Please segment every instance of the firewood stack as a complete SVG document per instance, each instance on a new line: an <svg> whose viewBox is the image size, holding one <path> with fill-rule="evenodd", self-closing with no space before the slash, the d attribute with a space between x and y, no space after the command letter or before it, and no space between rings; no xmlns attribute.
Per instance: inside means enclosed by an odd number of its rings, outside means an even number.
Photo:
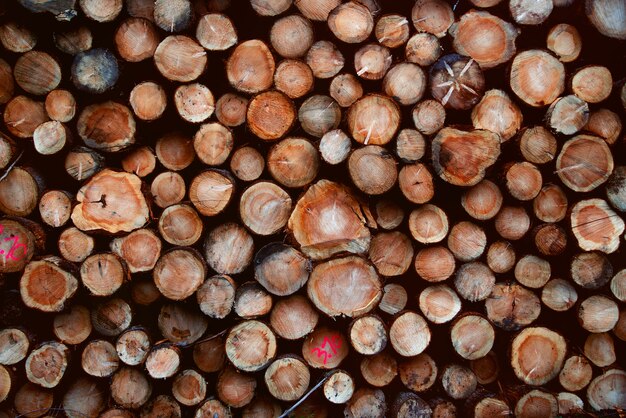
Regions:
<svg viewBox="0 0 626 418"><path fill-rule="evenodd" d="M626 141L622 129L626 108L626 0L97 0L15 0L0 3L0 213L0 417L316 417L553 417L559 415L620 416L626 408Z"/></svg>

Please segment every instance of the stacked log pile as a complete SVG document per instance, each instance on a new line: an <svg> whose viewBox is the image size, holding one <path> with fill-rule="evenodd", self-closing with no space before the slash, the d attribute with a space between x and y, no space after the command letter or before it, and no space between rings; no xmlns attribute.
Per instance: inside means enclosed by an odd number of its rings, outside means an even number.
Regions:
<svg viewBox="0 0 626 418"><path fill-rule="evenodd" d="M626 1L620 0L128 0L17 0L0 4L0 382L0 417L338 417L487 417L622 416L626 406L626 212L626 140L622 127L626 109Z"/></svg>

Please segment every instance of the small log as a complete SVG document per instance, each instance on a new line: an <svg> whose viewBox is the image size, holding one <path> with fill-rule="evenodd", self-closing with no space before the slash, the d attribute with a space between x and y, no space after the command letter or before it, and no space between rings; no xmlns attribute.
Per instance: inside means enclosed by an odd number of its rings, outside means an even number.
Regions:
<svg viewBox="0 0 626 418"><path fill-rule="evenodd" d="M367 416L373 418L382 418L386 416L387 408L384 391L364 387L357 390L353 395L351 399L348 403L344 411L344 417L349 418L354 418Z"/></svg>
<svg viewBox="0 0 626 418"><path fill-rule="evenodd" d="M407 42L405 50L405 57L407 61L414 63L423 67L427 67L435 63L440 57L442 49L439 39L432 34L423 32L413 35Z"/></svg>
<svg viewBox="0 0 626 418"><path fill-rule="evenodd" d="M470 313L455 320L451 328L450 334L454 350L462 357L468 360L476 360L485 357L490 351L493 346L495 339L495 332L492 326L486 319L479 315Z"/></svg>
<svg viewBox="0 0 626 418"><path fill-rule="evenodd" d="M452 364L444 368L442 375L442 385L446 393L452 398L457 400L460 399L466 399L476 390L477 382L476 378L470 368L456 364Z"/></svg>
<svg viewBox="0 0 626 418"><path fill-rule="evenodd" d="M418 32L426 32L434 35L439 38L443 38L454 21L454 13L451 6L447 3L441 0L418 0L412 8L411 17L413 24Z"/></svg>
<svg viewBox="0 0 626 418"><path fill-rule="evenodd" d="M259 250L255 256L254 265L254 271L255 279L267 290L271 293L278 296L284 296L291 295L304 286L308 279L312 268L310 260L297 250L287 245L279 243L270 243Z"/></svg>
<svg viewBox="0 0 626 418"><path fill-rule="evenodd" d="M341 4L341 0L294 0L294 4L303 15L310 20L319 21L323 21L327 20L331 11Z"/></svg>
<svg viewBox="0 0 626 418"><path fill-rule="evenodd" d="M401 285L390 283L383 288L383 295L379 304L379 309L384 312L393 315L403 310L406 306L408 299L407 291Z"/></svg>
<svg viewBox="0 0 626 418"><path fill-rule="evenodd" d="M189 82L195 80L204 72L207 62L206 51L196 41L189 37L182 35L171 35L162 40L154 52L154 62L159 72L166 78L173 81L182 82Z"/></svg>
<svg viewBox="0 0 626 418"><path fill-rule="evenodd" d="M573 26L565 23L561 23L552 27L548 33L547 38L547 45L548 49L558 56L560 61L565 63L575 61L580 54L582 47L582 40L578 30Z"/></svg>
<svg viewBox="0 0 626 418"><path fill-rule="evenodd" d="M538 25L544 22L549 17L552 12L554 5L551 1L512 0L509 4L509 10L515 22L521 25Z"/></svg>
<svg viewBox="0 0 626 418"><path fill-rule="evenodd" d="M386 47L376 44L367 44L362 47L355 53L354 60L355 71L358 76L367 80L378 80L383 78L389 69L392 63L391 51Z"/></svg>
<svg viewBox="0 0 626 418"><path fill-rule="evenodd" d="M54 44L60 51L70 55L74 55L91 49L93 44L93 35L90 29L86 26L80 26L76 27L72 27L53 33Z"/></svg>
<svg viewBox="0 0 626 418"><path fill-rule="evenodd" d="M593 370L591 365L587 359L583 356L574 355L568 358L564 362L563 367L559 374L559 382L564 389L571 391L578 391L583 389L588 386L593 376Z"/></svg>
<svg viewBox="0 0 626 418"><path fill-rule="evenodd" d="M393 187L398 177L396 165L392 155L382 147L375 145L366 145L353 151L348 160L348 167L350 176L353 182L358 189L369 195L378 195L386 192Z"/></svg>
<svg viewBox="0 0 626 418"><path fill-rule="evenodd" d="M607 333L588 334L584 347L584 354L592 363L599 367L605 367L613 364L616 360L615 346L611 335Z"/></svg>
<svg viewBox="0 0 626 418"><path fill-rule="evenodd" d="M252 133L263 140L268 141L276 140L284 136L292 127L296 118L296 111L293 102L285 95L278 91L267 91L254 96L249 103L246 118L247 125Z"/></svg>
<svg viewBox="0 0 626 418"><path fill-rule="evenodd" d="M467 221L463 221L456 224L451 228L447 241L447 246L453 254L458 260L466 262L475 260L481 256L485 250L487 242L486 235L483 229L479 226L473 223Z"/></svg>
<svg viewBox="0 0 626 418"><path fill-rule="evenodd" d="M131 325L133 313L130 306L127 302L119 298L108 299L103 302L98 304L91 312L91 320L93 328L102 335L110 337L119 335Z"/></svg>
<svg viewBox="0 0 626 418"><path fill-rule="evenodd" d="M436 172L442 179L454 185L463 186L473 186L483 179L488 168L495 163L500 154L500 140L497 134L484 130L463 131L447 127L439 131L432 143L432 153L433 165Z"/></svg>
<svg viewBox="0 0 626 418"><path fill-rule="evenodd" d="M224 210L231 200L234 193L234 180L229 173L221 170L206 170L194 177L189 187L188 193L190 201L199 213L205 216L215 216L224 211Z"/></svg>
<svg viewBox="0 0 626 418"><path fill-rule="evenodd" d="M207 278L200 286L196 292L197 301L201 311L210 317L220 319L225 318L232 311L235 301L236 284L229 276L223 275L217 275Z"/></svg>
<svg viewBox="0 0 626 418"><path fill-rule="evenodd" d="M558 403L556 397L550 393L539 390L531 390L519 399L515 407L514 412L515 416L557 416L558 412Z"/></svg>
<svg viewBox="0 0 626 418"><path fill-rule="evenodd" d="M426 141L423 135L418 131L414 129L410 129L402 129L398 134L396 140L395 153L403 162L412 163L419 161L424 155L426 151Z"/></svg>
<svg viewBox="0 0 626 418"><path fill-rule="evenodd" d="M500 399L492 397L485 397L476 403L472 411L475 418L486 418L494 416L510 416L513 414L508 404L504 401Z"/></svg>
<svg viewBox="0 0 626 418"><path fill-rule="evenodd" d="M549 256L556 256L561 254L565 251L567 244L567 235L565 230L557 224L544 224L537 227L533 232L535 245L541 254Z"/></svg>
<svg viewBox="0 0 626 418"><path fill-rule="evenodd" d="M18 328L5 328L0 331L0 365L9 366L17 364L27 357L30 346L30 339L26 332Z"/></svg>
<svg viewBox="0 0 626 418"><path fill-rule="evenodd" d="M412 117L416 128L422 133L426 135L431 135L438 132L443 127L446 115L446 112L442 104L435 100L430 99L418 103L414 108L412 112Z"/></svg>
<svg viewBox="0 0 626 418"><path fill-rule="evenodd" d="M551 309L559 312L568 310L574 306L578 298L578 295L575 288L568 281L561 279L552 279L542 289L541 299L544 305Z"/></svg>
<svg viewBox="0 0 626 418"><path fill-rule="evenodd" d="M596 410L617 409L623 409L626 405L626 401L620 388L626 383L626 372L618 369L610 369L594 379L590 384L587 390L587 400L592 408Z"/></svg>
<svg viewBox="0 0 626 418"><path fill-rule="evenodd" d="M418 300L420 309L426 318L431 322L437 324L445 323L450 321L457 315L461 308L461 302L456 292L446 285L427 286L421 293Z"/></svg>
<svg viewBox="0 0 626 418"><path fill-rule="evenodd" d="M177 372L180 366L181 358L180 350L174 345L167 343L165 343L152 347L145 360L145 367L149 376L154 379L165 379L174 376Z"/></svg>
<svg viewBox="0 0 626 418"><path fill-rule="evenodd" d="M254 244L253 239L244 228L237 224L233 223L227 223L219 226L212 230L206 237L204 245L204 255L207 262L211 268L220 274L235 274L240 273L246 269L252 260L254 248Z"/></svg>
<svg viewBox="0 0 626 418"><path fill-rule="evenodd" d="M130 94L129 101L134 113L140 120L151 121L159 119L167 106L167 97L163 88L159 85L150 81L145 81L138 84L131 90Z"/></svg>
<svg viewBox="0 0 626 418"><path fill-rule="evenodd" d="M483 180L469 189L462 195L461 203L466 212L473 218L479 220L486 220L491 219L496 216L502 206L503 198L499 188L496 184L489 180Z"/></svg>
<svg viewBox="0 0 626 418"><path fill-rule="evenodd" d="M463 264L457 269L454 284L457 291L462 298L470 302L475 302L487 299L490 295L494 287L496 279L491 269L481 262L471 262Z"/></svg>
<svg viewBox="0 0 626 418"><path fill-rule="evenodd" d="M319 145L319 149L320 155L325 162L332 165L336 165L341 163L347 158L351 151L351 138L339 129L335 129L324 134L321 139Z"/></svg>
<svg viewBox="0 0 626 418"><path fill-rule="evenodd" d="M431 336L431 332L425 319L420 315L411 311L405 311L397 316L393 321L390 327L389 334L389 339L394 350L399 354L406 357L415 356L423 352L430 343Z"/></svg>
<svg viewBox="0 0 626 418"><path fill-rule="evenodd" d="M168 395L159 395L154 398L148 402L144 404L140 411L141 414L147 416L156 416L163 415L167 416L178 417L182 416L181 408L177 401L172 397Z"/></svg>
<svg viewBox="0 0 626 418"><path fill-rule="evenodd" d="M375 315L364 315L352 321L349 327L349 336L352 347L359 353L365 355L374 355L380 353L385 347L387 343L387 331L384 323L381 318Z"/></svg>
<svg viewBox="0 0 626 418"><path fill-rule="evenodd" d="M248 40L238 44L226 62L226 70L228 79L231 85L240 92L255 94L268 89L272 85L275 69L275 62L270 50L264 42L260 40Z"/></svg>
<svg viewBox="0 0 626 418"><path fill-rule="evenodd" d="M383 89L388 96L392 97L402 105L411 105L417 103L422 97L426 89L426 77L424 72L418 65L405 62L396 65L389 70L385 76L383 82Z"/></svg>
<svg viewBox="0 0 626 418"><path fill-rule="evenodd" d="M48 54L40 51L29 51L20 56L17 60L13 69L13 74L17 85L27 92L36 95L43 95L47 94L56 88L59 84L61 80L61 69L57 61Z"/></svg>
<svg viewBox="0 0 626 418"><path fill-rule="evenodd" d="M264 376L264 380L270 394L277 399L283 401L296 401L305 393L309 385L310 379L310 373L307 364L302 360L297 357L287 355L273 361L266 370Z"/></svg>
<svg viewBox="0 0 626 418"><path fill-rule="evenodd" d="M315 77L322 79L331 78L338 74L345 64L345 60L342 54L332 42L326 41L318 41L311 46L308 51L306 57L306 63L311 69Z"/></svg>
<svg viewBox="0 0 626 418"><path fill-rule="evenodd" d="M4 402L8 397L9 393L12 391L14 384L12 380L12 377L9 371L5 367L0 365L0 402Z"/></svg>
<svg viewBox="0 0 626 418"><path fill-rule="evenodd" d="M312 90L314 82L314 77L311 68L305 63L301 61L293 59L285 59L278 64L274 76L274 85L277 90L285 94L292 99L303 97Z"/></svg>
<svg viewBox="0 0 626 418"><path fill-rule="evenodd" d="M442 57L430 68L430 77L431 95L445 107L460 110L468 110L481 100L485 90L485 82L484 77L479 65L473 59L456 54L450 54Z"/></svg>
<svg viewBox="0 0 626 418"><path fill-rule="evenodd" d="M106 169L97 174L84 186L80 189L77 195L78 204L74 208L72 214L72 220L79 229L87 231L94 230L102 230L112 233L123 231L129 232L139 228L147 222L149 213L148 207L144 197L140 190L141 182L137 176L127 173L119 173Z"/></svg>
<svg viewBox="0 0 626 418"><path fill-rule="evenodd" d="M405 273L411 265L414 252L410 239L401 232L396 231L392 232L383 232L376 235L372 238L369 251L369 257L379 274L386 276L399 276Z"/></svg>
<svg viewBox="0 0 626 418"><path fill-rule="evenodd" d="M74 58L71 70L73 84L78 89L93 94L100 94L113 88L117 82L119 77L119 69L117 60L114 54L107 49L101 48L96 48L77 54Z"/></svg>
<svg viewBox="0 0 626 418"><path fill-rule="evenodd" d="M174 379L172 383L172 393L175 399L184 406L194 406L199 404L205 398L207 389L206 381L203 376L194 370L188 369L179 373Z"/></svg>
<svg viewBox="0 0 626 418"><path fill-rule="evenodd" d="M563 183L571 189L577 192L585 192L593 190L605 182L613 171L614 165L612 154L605 141L599 138L588 135L578 135L566 142L563 146L556 162L556 172Z"/></svg>
<svg viewBox="0 0 626 418"><path fill-rule="evenodd" d="M375 36L379 43L388 48L397 48L407 43L410 33L409 21L405 16L397 14L389 14L381 17L376 23L374 30Z"/></svg>
<svg viewBox="0 0 626 418"><path fill-rule="evenodd" d="M487 254L487 263L490 269L495 273L506 273L514 266L516 257L515 251L511 243L504 241L497 241L490 244Z"/></svg>
<svg viewBox="0 0 626 418"><path fill-rule="evenodd" d="M64 166L66 173L72 177L75 181L82 181L89 178L102 169L104 165L104 157L96 151L86 147L77 147L70 151L66 156Z"/></svg>
<svg viewBox="0 0 626 418"><path fill-rule="evenodd" d="M77 123L77 130L79 135L86 145L97 150L108 152L114 152L119 151L133 144L135 141L136 124L131 111L125 106L115 102L110 101L91 105L84 108L79 116Z"/></svg>
<svg viewBox="0 0 626 418"><path fill-rule="evenodd" d="M417 273L420 277L428 282L434 283L443 281L450 277L454 272L456 266L453 254L445 246L432 246L420 250L415 257L414 266Z"/></svg>
<svg viewBox="0 0 626 418"><path fill-rule="evenodd" d="M31 51L36 46L38 39L37 35L34 31L19 23L10 21L0 25L0 41L3 47L9 51L16 53L25 53Z"/></svg>
<svg viewBox="0 0 626 418"><path fill-rule="evenodd" d="M341 107L348 107L350 106L363 96L363 88L358 78L353 75L348 73L340 74L334 77L330 84L329 93L332 98L336 100Z"/></svg>
<svg viewBox="0 0 626 418"><path fill-rule="evenodd" d="M400 225L404 218L404 212L401 206L400 206L393 201L386 199L382 199L377 202L375 206L375 211L376 217L375 221L381 228L389 230L394 229Z"/></svg>
<svg viewBox="0 0 626 418"><path fill-rule="evenodd" d="M589 117L589 109L587 103L574 95L568 95L557 99L551 104L546 114L546 122L551 129L558 133L566 135L572 135L581 130L587 124Z"/></svg>
<svg viewBox="0 0 626 418"><path fill-rule="evenodd" d="M517 54L513 60L510 72L510 86L513 92L524 102L534 107L540 107L552 104L561 94L564 90L565 86L565 69L563 64L557 59L549 53L544 51L543 50L528 50ZM535 76L539 72L545 75L540 79Z"/></svg>
<svg viewBox="0 0 626 418"><path fill-rule="evenodd" d="M152 384L140 370L127 367L123 367L114 374L111 380L110 385L111 395L114 401L119 405L126 408L133 409L139 408L148 401L152 392Z"/></svg>
<svg viewBox="0 0 626 418"><path fill-rule="evenodd" d="M236 29L228 16L217 13L206 14L199 19L196 29L195 36L199 43L206 49L212 51L224 51L237 44L238 38Z"/></svg>
<svg viewBox="0 0 626 418"><path fill-rule="evenodd" d="M246 112L248 104L248 100L246 98L230 93L228 93L221 96L217 101L215 105L215 114L218 120L224 125L230 127L234 127L239 126L245 122L246 116Z"/></svg>
<svg viewBox="0 0 626 418"><path fill-rule="evenodd" d="M47 121L38 126L33 133L33 141L35 149L39 154L46 155L51 155L60 152L70 140L71 136L68 129L61 123L57 121Z"/></svg>
<svg viewBox="0 0 626 418"><path fill-rule="evenodd" d="M337 103L331 97L323 95L313 95L306 99L300 107L298 111L298 119L303 130L312 136L320 138L326 133L338 127L341 120L341 111Z"/></svg>
<svg viewBox="0 0 626 418"><path fill-rule="evenodd" d="M183 300L194 294L203 282L207 272L202 257L195 250L186 248L176 248L166 252L159 258L153 271L153 277L155 284L161 293L167 298L173 300Z"/></svg>
<svg viewBox="0 0 626 418"><path fill-rule="evenodd" d="M539 298L532 292L517 284L511 283L496 283L489 297L485 303L486 312L489 319L493 324L507 331L514 331L532 323L537 319L541 311L541 304Z"/></svg>
<svg viewBox="0 0 626 418"><path fill-rule="evenodd" d="M616 299L622 302L626 301L626 268L616 273L611 280L610 287L612 292Z"/></svg>
<svg viewBox="0 0 626 418"><path fill-rule="evenodd" d="M219 338L209 339L205 341L201 341L194 345L193 354L193 360L195 365L202 371L206 373L210 373L219 371L224 367L225 357L224 338L218 337Z"/></svg>
<svg viewBox="0 0 626 418"><path fill-rule="evenodd" d="M291 5L293 0L251 0L250 3L252 7L256 13L262 16L276 16L286 11Z"/></svg>
<svg viewBox="0 0 626 418"><path fill-rule="evenodd" d="M223 404L219 400L215 399L209 399L202 403L195 413L194 418L201 418L205 416L213 417L217 414L218 417L222 416L226 417L230 416L230 410Z"/></svg>
<svg viewBox="0 0 626 418"><path fill-rule="evenodd" d="M59 236L58 245L60 255L68 261L77 263L85 260L92 252L95 246L95 242L93 238L74 227L71 227L64 230Z"/></svg>
<svg viewBox="0 0 626 418"><path fill-rule="evenodd" d="M144 280L136 280L131 283L131 289L130 289L132 301L138 305L147 306L152 304L158 300L162 296L158 290L152 280L142 279Z"/></svg>
<svg viewBox="0 0 626 418"><path fill-rule="evenodd" d="M6 127L10 134L19 138L31 138L36 128L49 119L45 112L44 103L33 100L23 95L19 95L12 98L6 105L4 109L3 120Z"/></svg>
<svg viewBox="0 0 626 418"><path fill-rule="evenodd" d="M154 22L162 29L167 32L179 32L183 31L189 27L193 19L193 11L191 2L188 0L155 0L153 12Z"/></svg>
<svg viewBox="0 0 626 418"><path fill-rule="evenodd" d="M545 128L541 126L535 126L523 129L523 130L519 140L519 148L524 158L528 161L534 164L544 164L553 160L557 152L557 142L555 137Z"/></svg>
<svg viewBox="0 0 626 418"><path fill-rule="evenodd" d="M273 302L271 295L267 292L256 282L251 281L244 283L237 288L235 298L234 311L240 318L249 319L253 319L267 315L272 310Z"/></svg>
<svg viewBox="0 0 626 418"><path fill-rule="evenodd" d="M123 0L107 0L103 1L93 0L79 0L80 7L84 14L90 19L100 23L113 21L120 13L123 7Z"/></svg>
<svg viewBox="0 0 626 418"><path fill-rule="evenodd" d="M123 21L116 30L114 40L118 54L126 61L131 62L139 62L153 57L160 41L158 32L152 23L145 19L137 17L132 17Z"/></svg>
<svg viewBox="0 0 626 418"><path fill-rule="evenodd" d="M190 206L183 204L178 204L167 207L162 213L159 219L158 227L161 237L169 243L178 246L189 246L194 244L199 240L202 233L203 227L202 221L196 211Z"/></svg>
<svg viewBox="0 0 626 418"><path fill-rule="evenodd" d="M279 55L285 58L298 58L304 56L313 43L314 39L313 27L310 21L299 15L291 15L277 20L273 23L270 33L270 40L273 48Z"/></svg>
<svg viewBox="0 0 626 418"><path fill-rule="evenodd" d="M462 55L471 57L484 69L492 68L509 61L516 52L515 41L520 32L515 26L486 11L471 10L461 16L460 20L452 25L449 30L453 40L453 46L456 52Z"/></svg>
<svg viewBox="0 0 626 418"><path fill-rule="evenodd" d="M498 358L494 352L490 351L485 357L470 361L470 367L476 376L478 383L484 385L495 382L498 377L499 369Z"/></svg>
<svg viewBox="0 0 626 418"><path fill-rule="evenodd" d="M391 408L394 414L393 416L400 418L419 417L429 417L434 410L429 406L427 402L415 394L410 392L402 392L397 395Z"/></svg>
<svg viewBox="0 0 626 418"><path fill-rule="evenodd" d="M157 158L162 165L166 168L173 171L179 171L184 169L192 163L196 155L194 149L192 139L179 133L169 133L158 139L156 145L155 150Z"/></svg>
<svg viewBox="0 0 626 418"><path fill-rule="evenodd" d="M161 241L153 231L146 229L139 229L123 237L112 240L110 246L111 250L123 259L131 273L150 271L156 263L160 255L162 245Z"/></svg>
<svg viewBox="0 0 626 418"><path fill-rule="evenodd" d="M68 347L63 344L54 341L44 343L38 347L31 351L25 362L25 370L27 379L31 382L45 388L52 388L56 387L64 376L68 363L70 353Z"/></svg>
<svg viewBox="0 0 626 418"><path fill-rule="evenodd" d="M512 138L521 127L523 116L521 111L517 105L511 100L506 92L497 89L493 89L486 92L478 104L473 108L471 117L474 128L479 129L485 129L500 135L501 142L505 142Z"/></svg>
<svg viewBox="0 0 626 418"><path fill-rule="evenodd" d="M400 111L398 106L391 98L376 94L371 94L363 97L354 103L348 110L348 125L350 134L357 142L367 145L383 145L391 141L399 126L400 120Z"/></svg>
<svg viewBox="0 0 626 418"><path fill-rule="evenodd" d="M446 213L437 206L430 204L425 204L413 210L409 216L409 229L413 238L417 241L423 244L427 244L436 243L442 241L448 233L449 228L448 219Z"/></svg>
<svg viewBox="0 0 626 418"><path fill-rule="evenodd" d="M37 208L37 204L43 184L41 179L38 173L29 167L12 167L3 177L0 181L0 211L7 215L21 217L30 215ZM11 258L15 261L24 257L18 254L18 248L20 253L27 254L14 238L5 241L13 241L14 245L2 244L7 247L4 256L5 260Z"/></svg>
<svg viewBox="0 0 626 418"><path fill-rule="evenodd" d="M299 339L307 335L313 331L318 323L319 315L307 298L300 295L292 295L290 297L278 300L271 311L270 318L270 324L275 333L280 337L289 340L294 340Z"/></svg>
<svg viewBox="0 0 626 418"><path fill-rule="evenodd" d="M606 256L598 252L584 252L574 256L571 263L570 269L570 273L575 283L586 289L598 289L606 285L610 281L613 274L613 266Z"/></svg>
<svg viewBox="0 0 626 418"><path fill-rule="evenodd" d="M230 168L234 175L240 180L248 182L253 181L259 178L265 169L265 161L262 154L254 148L249 146L246 146L235 150L231 157L230 164Z"/></svg>
<svg viewBox="0 0 626 418"><path fill-rule="evenodd" d="M543 183L543 181L541 173L537 167L531 163L527 162L517 162L511 164L507 167L505 176L506 180L506 186L510 194L516 199L522 201L526 201L534 199L540 193Z"/></svg>
<svg viewBox="0 0 626 418"><path fill-rule="evenodd" d="M567 197L561 188L555 184L548 184L542 188L542 189L533 201L533 210L535 215L539 219L545 222L558 222L565 218L568 207Z"/></svg>
<svg viewBox="0 0 626 418"><path fill-rule="evenodd" d="M55 315L53 322L53 330L54 334L59 341L65 344L78 345L85 341L91 333L92 329L89 310L84 305L73 305L67 310Z"/></svg>
<svg viewBox="0 0 626 418"><path fill-rule="evenodd" d="M343 404L349 401L353 395L355 390L355 382L348 372L341 370L335 370L324 383L323 392L326 399L330 402L336 404Z"/></svg>
<svg viewBox="0 0 626 418"><path fill-rule="evenodd" d="M54 395L52 391L43 388L37 385L27 382L17 390L14 396L13 404L17 413L26 417L33 418L44 415L52 408L54 400Z"/></svg>
<svg viewBox="0 0 626 418"><path fill-rule="evenodd" d="M355 1L351 1L346 3L341 4L332 10L329 14L327 20L328 25L332 33L340 40L347 43L360 43L366 40L371 33L374 27L374 23L372 15L367 7Z"/></svg>
<svg viewBox="0 0 626 418"><path fill-rule="evenodd" d="M567 349L567 345L564 338L557 333L547 328L541 327L529 327L520 332L514 339L512 343L511 354L511 363L513 370L518 378L527 384L537 386L545 384L557 376L562 369Z"/></svg>
<svg viewBox="0 0 626 418"><path fill-rule="evenodd" d="M349 344L343 334L332 330L326 327L318 327L305 339L302 345L302 356L310 367L321 369L333 369L338 367L347 356L349 352Z"/></svg>
<svg viewBox="0 0 626 418"><path fill-rule="evenodd" d="M276 181L284 186L293 188L306 186L314 180L317 175L319 168L319 158L317 150L309 141L304 138L296 138L293 137L282 140L271 148L267 155L267 167L271 175ZM284 206L288 200L291 207L291 202L288 196L283 196Z"/></svg>
<svg viewBox="0 0 626 418"><path fill-rule="evenodd" d="M617 140L622 131L622 123L620 118L617 114L610 110L605 108L602 108L595 111L591 112L588 122L582 129L602 138L610 145L614 144Z"/></svg>
<svg viewBox="0 0 626 418"><path fill-rule="evenodd" d="M585 0L585 13L589 20L600 33L608 37L622 40L626 38L626 19L623 18L626 16L626 5L619 1L613 0Z"/></svg>
<svg viewBox="0 0 626 418"><path fill-rule="evenodd" d="M402 383L406 388L416 392L423 392L431 388L437 380L437 365L431 356L425 353L423 353L413 357L404 360L398 365L398 370Z"/></svg>
<svg viewBox="0 0 626 418"><path fill-rule="evenodd" d="M226 338L225 344L227 357L236 368L243 371L251 372L261 370L270 363L275 356L277 347L276 338L274 334L268 326L261 322L254 320L248 320L237 325L232 328Z"/></svg>
<svg viewBox="0 0 626 418"><path fill-rule="evenodd" d="M521 239L528 231L530 227L530 218L523 207L513 206L504 206L495 218L495 224L496 230L501 237L507 240L513 241Z"/></svg>
<svg viewBox="0 0 626 418"><path fill-rule="evenodd" d="M96 377L107 377L112 375L119 367L119 359L115 347L109 342L105 340L91 340L85 347L83 350L81 360L81 367L88 375Z"/></svg>
<svg viewBox="0 0 626 418"><path fill-rule="evenodd" d="M147 331L141 328L132 328L125 331L117 338L115 349L120 361L130 366L135 366L143 364L150 350L151 342Z"/></svg>
<svg viewBox="0 0 626 418"><path fill-rule="evenodd" d="M90 293L96 296L110 296L116 292L122 285L126 281L130 279L130 274L124 262L118 255L111 253L97 253L86 258L82 264L80 270L80 278L83 285L88 289Z"/></svg>
<svg viewBox="0 0 626 418"><path fill-rule="evenodd" d="M65 270L58 265L60 260L52 259L45 259L37 261L32 261L27 264L20 280L20 292L22 300L26 306L45 312L57 312L62 310L65 302L73 296L78 287L78 282L74 275L70 272Z"/></svg>
<svg viewBox="0 0 626 418"><path fill-rule="evenodd" d="M182 119L188 122L195 123L199 123L204 121L212 115L215 107L214 97L209 88L202 84L198 83L191 83L193 84L182 85L178 87L174 93L174 102L177 110Z"/></svg>
<svg viewBox="0 0 626 418"><path fill-rule="evenodd" d="M600 295L594 295L583 300L578 309L578 319L581 326L586 330L592 333L597 333L608 332L614 328L619 318L619 311L617 303L607 297Z"/></svg>
<svg viewBox="0 0 626 418"><path fill-rule="evenodd" d="M11 66L4 60L0 58L0 104L4 104L10 101L10 99L14 96L15 86L12 70Z"/></svg>
<svg viewBox="0 0 626 418"><path fill-rule="evenodd" d="M597 250L606 253L613 253L618 249L620 236L624 231L624 222L609 206L603 199L588 199L579 202L573 206L570 213L572 229L577 240L580 248L587 251L592 251Z"/></svg>
<svg viewBox="0 0 626 418"><path fill-rule="evenodd" d="M124 171L131 173L143 178L151 174L156 169L156 158L152 149L146 146L142 146L131 151L126 154L121 162L122 167Z"/></svg>
<svg viewBox="0 0 626 418"><path fill-rule="evenodd" d="M45 240L45 236L39 225L25 219L17 218L5 218L0 220L0 259L2 259L2 264L0 268L0 273L11 273L23 271L26 265L30 262L34 255L42 249L42 240Z"/></svg>

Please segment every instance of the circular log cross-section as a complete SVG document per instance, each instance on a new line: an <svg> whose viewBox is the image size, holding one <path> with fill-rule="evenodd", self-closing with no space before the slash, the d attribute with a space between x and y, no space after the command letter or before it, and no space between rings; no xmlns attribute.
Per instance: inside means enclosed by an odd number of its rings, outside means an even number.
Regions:
<svg viewBox="0 0 626 418"><path fill-rule="evenodd" d="M271 395L277 399L283 401L296 401L305 393L309 385L310 379L310 374L309 369L306 363L298 358L290 356L286 356L273 361L266 370L264 376L265 383Z"/></svg>
<svg viewBox="0 0 626 418"><path fill-rule="evenodd" d="M301 252L289 246L279 243L272 243L260 249L256 254L254 262L255 272L255 278L266 290L275 295L280 296L285 296L293 294L305 285L309 277L312 267L310 260L304 256Z"/></svg>
<svg viewBox="0 0 626 418"><path fill-rule="evenodd" d="M250 320L241 323L232 328L226 338L226 354L231 363L240 370L250 372L257 371L265 367L275 357L277 346L276 337L269 327L260 321Z"/></svg>
<svg viewBox="0 0 626 418"><path fill-rule="evenodd" d="M432 97L439 101L445 107L458 110L468 110L481 100L485 90L485 80L479 64L471 58L462 56L457 54L450 54L439 59L430 69L430 84Z"/></svg>
<svg viewBox="0 0 626 418"><path fill-rule="evenodd" d="M20 280L20 293L23 301L26 306L46 312L57 312L62 310L66 301L74 295L78 288L78 281L72 273L64 270L53 261L45 259L28 263Z"/></svg>
<svg viewBox="0 0 626 418"><path fill-rule="evenodd" d="M571 189L577 192L587 192L592 190L607 181L613 170L614 166L614 162L610 149L604 140L590 135L579 135L565 142L556 161L556 172L563 183Z"/></svg>
<svg viewBox="0 0 626 418"><path fill-rule="evenodd" d="M530 327L525 329L516 336L513 341L511 351L511 364L517 377L524 382L531 385L538 386L545 384L557 376L561 369L564 361L567 350L567 346L564 338L557 333L549 329L541 327Z"/></svg>

